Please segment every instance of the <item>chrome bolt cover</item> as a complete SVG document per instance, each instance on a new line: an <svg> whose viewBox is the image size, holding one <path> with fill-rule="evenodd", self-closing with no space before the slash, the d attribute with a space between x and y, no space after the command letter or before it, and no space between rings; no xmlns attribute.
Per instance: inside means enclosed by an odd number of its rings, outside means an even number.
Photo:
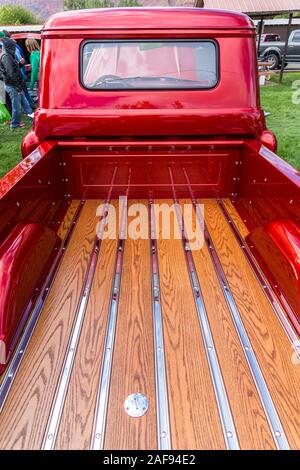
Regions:
<svg viewBox="0 0 300 470"><path fill-rule="evenodd" d="M140 393L134 393L130 395L129 395L125 401L124 404L124 408L126 412L130 417L137 418L144 416L147 413L149 405L148 399L144 394Z"/></svg>

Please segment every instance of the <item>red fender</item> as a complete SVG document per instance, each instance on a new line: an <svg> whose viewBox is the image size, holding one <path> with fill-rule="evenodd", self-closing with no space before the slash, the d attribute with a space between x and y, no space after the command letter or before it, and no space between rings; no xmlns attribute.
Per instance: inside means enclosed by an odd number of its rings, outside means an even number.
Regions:
<svg viewBox="0 0 300 470"><path fill-rule="evenodd" d="M300 227L288 219L281 219L270 222L261 227L259 227L249 234L246 240L260 264L272 286L279 296L283 295L291 307L294 314L289 313L290 319L300 334Z"/></svg>
<svg viewBox="0 0 300 470"><path fill-rule="evenodd" d="M26 312L29 302L33 299L36 287L45 279L49 262L53 260L55 248L61 241L57 234L50 229L40 224L34 223L19 223L11 232L0 247L0 373L3 371L10 355L12 347L16 344L16 335L20 330L20 323L25 324L24 312Z"/></svg>

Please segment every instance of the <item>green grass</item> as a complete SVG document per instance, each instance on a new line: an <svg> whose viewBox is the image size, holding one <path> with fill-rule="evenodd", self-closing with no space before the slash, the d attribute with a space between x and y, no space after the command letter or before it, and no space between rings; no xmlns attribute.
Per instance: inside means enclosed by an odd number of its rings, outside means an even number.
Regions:
<svg viewBox="0 0 300 470"><path fill-rule="evenodd" d="M268 111L272 114L267 118L267 125L276 135L278 139L278 154L298 169L300 169L300 104L293 104L292 100L292 96L295 91L292 87L293 83L298 79L298 90L300 90L300 73L288 73L284 75L283 83L279 84L277 75L273 78L271 84L261 88L261 100L264 111ZM300 94L298 91L298 101L300 101Z"/></svg>
<svg viewBox="0 0 300 470"><path fill-rule="evenodd" d="M21 161L21 152L20 148L22 139L29 130L31 125L26 123L26 127L23 129L19 129L11 130L8 125L0 125L0 178L4 175L12 168Z"/></svg>
<svg viewBox="0 0 300 470"><path fill-rule="evenodd" d="M261 99L263 108L271 113L267 120L267 125L277 135L279 144L278 154L300 170L300 104L297 105L292 103L292 94L296 92L292 87L294 81L300 80L300 73L285 73L283 85L278 83L278 76L274 77L271 84L261 88ZM23 137L29 130L29 124L26 124L26 128L18 130L11 131L8 126L0 126L0 178L20 161L21 157L20 145Z"/></svg>

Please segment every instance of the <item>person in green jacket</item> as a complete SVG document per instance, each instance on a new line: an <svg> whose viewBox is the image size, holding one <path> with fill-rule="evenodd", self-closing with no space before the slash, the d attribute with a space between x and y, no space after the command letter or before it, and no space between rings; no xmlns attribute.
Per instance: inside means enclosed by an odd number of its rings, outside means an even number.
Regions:
<svg viewBox="0 0 300 470"><path fill-rule="evenodd" d="M30 89L33 90L36 82L38 82L39 78L40 66L40 47L38 43L35 39L30 38L26 40L25 44L28 52L29 52L30 56L31 71L30 84Z"/></svg>

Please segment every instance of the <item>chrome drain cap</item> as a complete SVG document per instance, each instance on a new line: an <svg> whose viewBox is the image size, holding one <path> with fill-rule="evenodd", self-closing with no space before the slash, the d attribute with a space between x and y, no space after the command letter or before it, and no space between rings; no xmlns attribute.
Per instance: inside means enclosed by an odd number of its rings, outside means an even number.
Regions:
<svg viewBox="0 0 300 470"><path fill-rule="evenodd" d="M126 412L130 417L137 418L144 416L147 412L149 406L148 399L144 394L140 393L135 393L128 396L124 403L124 408Z"/></svg>

